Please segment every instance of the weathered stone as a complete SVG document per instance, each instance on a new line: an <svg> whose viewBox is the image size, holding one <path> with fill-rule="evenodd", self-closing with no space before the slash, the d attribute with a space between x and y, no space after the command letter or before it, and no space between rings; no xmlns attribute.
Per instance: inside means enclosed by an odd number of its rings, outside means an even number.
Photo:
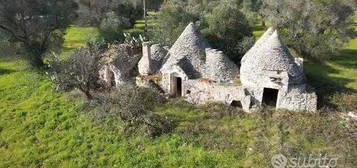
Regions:
<svg viewBox="0 0 357 168"><path fill-rule="evenodd" d="M183 32L165 57L161 47L156 45L151 47L156 52L152 52L151 60L155 60L154 70L160 69L157 74L161 75L160 80L150 80L149 74L145 77L142 76L137 78L137 85L150 86L150 82L154 82L168 95L174 97L183 97L188 101L192 103L201 104L213 101L220 102L234 106L240 106L245 111L252 111L259 108L266 103L274 106L280 108L297 111L316 111L317 105L317 97L315 93L312 89L308 89L303 70L303 60L298 58L293 58L288 49L282 42L274 28L269 28L242 59L240 71L232 61L220 51L211 49L201 34L195 27L193 23L190 23ZM240 81L239 85L234 81ZM147 60L147 57L141 58Z"/></svg>
<svg viewBox="0 0 357 168"><path fill-rule="evenodd" d="M179 65L184 72L192 79L201 77L204 71L205 65L206 54L205 49L210 47L201 34L195 27L193 23L190 23L185 29L174 44L169 51L168 56L168 60L164 64L160 71L162 73L166 73L170 70L173 65Z"/></svg>
<svg viewBox="0 0 357 168"><path fill-rule="evenodd" d="M220 51L213 49L208 48L207 50L206 48L206 66L205 70L206 70L204 77L207 78L211 79L218 82L230 82L234 80L238 75L239 71L238 67L227 57L224 55L222 51Z"/></svg>
<svg viewBox="0 0 357 168"><path fill-rule="evenodd" d="M99 71L101 79L110 86L118 86L126 83L131 82L132 78L137 75L136 67L141 56L140 50L129 44L120 44L118 45L114 45L106 52L102 56L101 62L103 62L103 66Z"/></svg>
<svg viewBox="0 0 357 168"><path fill-rule="evenodd" d="M160 69L164 62L166 62L167 58L167 54L169 49L167 49L167 47L159 45L160 44L155 44L150 47L151 51L152 68L152 72L155 73L159 72Z"/></svg>

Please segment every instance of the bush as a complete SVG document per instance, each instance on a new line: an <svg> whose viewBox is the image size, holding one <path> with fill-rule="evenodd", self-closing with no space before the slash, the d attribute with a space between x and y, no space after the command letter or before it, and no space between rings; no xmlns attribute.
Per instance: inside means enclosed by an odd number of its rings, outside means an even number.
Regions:
<svg viewBox="0 0 357 168"><path fill-rule="evenodd" d="M115 118L119 119L125 123L125 132L129 135L135 132L145 131L146 134L151 137L155 137L160 135L166 133L170 132L173 128L173 124L168 120L159 115L154 112L155 107L163 103L165 99L157 93L147 88L143 88L130 85L123 85L117 90L113 91L109 93L97 94L94 106L97 107L95 111L95 117L100 120L111 118Z"/></svg>
<svg viewBox="0 0 357 168"><path fill-rule="evenodd" d="M108 12L105 17L101 22L100 27L99 25L101 32L102 36L108 41L113 41L118 40L118 41L122 39L123 38L122 34L123 30L130 27L130 23L128 18L122 17L113 12Z"/></svg>
<svg viewBox="0 0 357 168"><path fill-rule="evenodd" d="M231 107L225 104L218 103L212 102L205 104L202 108L207 114L209 118L220 119L224 117L233 117L238 115L242 115L243 113L242 109Z"/></svg>

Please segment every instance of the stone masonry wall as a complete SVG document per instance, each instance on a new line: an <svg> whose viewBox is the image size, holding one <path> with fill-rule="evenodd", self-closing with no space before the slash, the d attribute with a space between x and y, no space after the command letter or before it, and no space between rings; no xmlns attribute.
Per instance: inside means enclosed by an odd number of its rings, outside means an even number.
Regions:
<svg viewBox="0 0 357 168"><path fill-rule="evenodd" d="M317 109L317 96L315 92L311 91L308 90L310 89L306 89L305 85L298 85L296 86L290 86L287 92L279 92L277 106L277 108L281 108L296 111L316 111Z"/></svg>
<svg viewBox="0 0 357 168"><path fill-rule="evenodd" d="M184 98L185 96L186 100L192 103L199 104L203 104L209 102L220 102L226 104L231 104L233 100L236 101L240 101L242 105L243 110L248 111L250 107L251 100L251 96L247 95L243 88L239 86L233 85L225 85L199 79L200 80L190 80L184 81L183 86Z"/></svg>

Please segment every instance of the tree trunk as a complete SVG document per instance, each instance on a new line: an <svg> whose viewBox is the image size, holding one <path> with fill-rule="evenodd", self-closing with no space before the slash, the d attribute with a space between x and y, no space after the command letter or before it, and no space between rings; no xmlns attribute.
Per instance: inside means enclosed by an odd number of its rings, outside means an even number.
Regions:
<svg viewBox="0 0 357 168"><path fill-rule="evenodd" d="M42 58L42 54L46 51L41 50L39 45L31 45L30 40L29 40L25 42L24 43L26 51L28 51L29 55L29 60L32 67L39 68L43 68L45 64L44 63Z"/></svg>
<svg viewBox="0 0 357 168"><path fill-rule="evenodd" d="M147 32L147 18L146 14L147 16L146 5L146 0L143 0L143 4L144 16L145 27L144 28L144 32Z"/></svg>
<svg viewBox="0 0 357 168"><path fill-rule="evenodd" d="M85 95L87 100L89 101L93 99L93 96L91 95L89 90L87 91L83 91L83 92Z"/></svg>
<svg viewBox="0 0 357 168"><path fill-rule="evenodd" d="M30 62L31 66L37 68L43 68L45 64L44 63L41 57L36 55L34 55L29 59L31 59Z"/></svg>

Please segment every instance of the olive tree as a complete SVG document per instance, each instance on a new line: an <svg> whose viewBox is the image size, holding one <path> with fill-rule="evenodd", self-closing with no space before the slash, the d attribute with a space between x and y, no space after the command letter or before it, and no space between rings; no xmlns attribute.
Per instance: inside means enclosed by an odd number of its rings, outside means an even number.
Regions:
<svg viewBox="0 0 357 168"><path fill-rule="evenodd" d="M66 91L74 89L77 89L84 93L87 99L90 100L93 98L91 91L99 87L100 87L98 83L99 79L99 70L101 65L100 62L101 55L103 52L103 46L99 44L94 43L90 43L88 48L81 48L76 50L71 56L68 60L60 60L58 56L54 55L53 59L51 60L49 65L51 69L51 77L52 81L56 84L57 90L62 90Z"/></svg>
<svg viewBox="0 0 357 168"><path fill-rule="evenodd" d="M254 41L253 37L252 30L246 17L243 13L239 11L239 6L234 4L230 1L224 1L214 8L211 15L209 15L207 20L208 24L208 39L210 43L213 47L221 50L225 52L233 61L238 62L244 54L251 46Z"/></svg>
<svg viewBox="0 0 357 168"><path fill-rule="evenodd" d="M79 0L79 4L81 8L80 14L81 22L88 22L92 24L93 25L100 25L102 21L102 20L106 18L108 13L113 12L119 17L124 17L128 19L129 19L130 24L133 25L137 19L141 18L143 13L143 8L139 5L135 5L135 3L130 1L131 0L125 1L127 0L120 1L122 0Z"/></svg>
<svg viewBox="0 0 357 168"><path fill-rule="evenodd" d="M108 12L105 17L106 18L103 18L99 26L100 31L105 40L109 41L121 40L124 38L123 35L123 30L130 27L131 26L128 18L123 17L119 16L113 12Z"/></svg>
<svg viewBox="0 0 357 168"><path fill-rule="evenodd" d="M318 60L325 60L338 53L338 52L349 39L352 33L351 28L351 19L354 13L353 7L355 7L356 1L342 0L298 0L300 1L292 0L265 0L261 11L269 22L274 26L280 29L286 42L290 48L295 50L300 56L307 58Z"/></svg>
<svg viewBox="0 0 357 168"><path fill-rule="evenodd" d="M241 57L252 44L254 40L252 36L252 30L244 13L240 12L243 3L234 0L216 1L207 1L201 2L193 0L184 1L174 0L163 3L156 21L156 27L151 34L151 40L160 43L168 45L172 45L187 25L191 22L196 22L196 24L206 38L213 47L221 50L229 56L234 61L238 63Z"/></svg>
<svg viewBox="0 0 357 168"><path fill-rule="evenodd" d="M163 4L157 17L156 24L157 25L151 33L151 37L153 41L164 44L168 45L172 45L187 25L191 22L198 21L200 16L191 12L186 8L184 3L179 1L170 1Z"/></svg>
<svg viewBox="0 0 357 168"><path fill-rule="evenodd" d="M54 30L58 29L62 29L68 26L69 22L75 15L75 11L77 8L77 4L71 0L0 0L0 30L11 36L13 42L21 42L29 53L32 66L40 67L44 64L42 59L43 55L49 48L51 41L61 38L59 33L54 33Z"/></svg>

